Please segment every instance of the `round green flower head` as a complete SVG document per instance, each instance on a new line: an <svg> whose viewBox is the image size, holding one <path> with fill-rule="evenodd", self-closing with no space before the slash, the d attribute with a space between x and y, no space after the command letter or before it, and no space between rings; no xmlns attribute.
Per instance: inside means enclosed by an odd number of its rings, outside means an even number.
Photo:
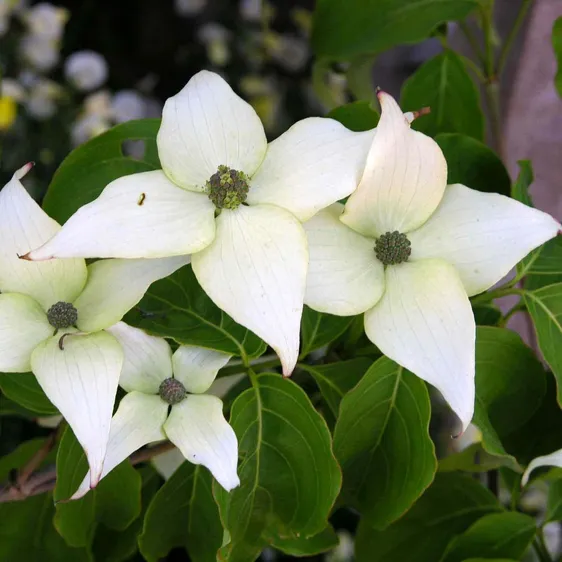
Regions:
<svg viewBox="0 0 562 562"><path fill-rule="evenodd" d="M223 165L220 165L217 172L210 177L206 184L208 195L210 199L214 204L217 209L228 209L233 210L246 201L249 189L248 178L243 172L235 170Z"/></svg>
<svg viewBox="0 0 562 562"><path fill-rule="evenodd" d="M183 384L178 380L174 378L167 378L160 384L158 394L167 404L174 405L179 403L187 396L187 392Z"/></svg>
<svg viewBox="0 0 562 562"><path fill-rule="evenodd" d="M399 264L407 261L411 253L411 244L406 235L397 231L389 232L382 235L376 240L375 247L375 253L377 258L386 266Z"/></svg>
<svg viewBox="0 0 562 562"><path fill-rule="evenodd" d="M75 325L78 318L78 310L70 303L59 301L50 307L47 313L47 317L50 324L57 329L65 329Z"/></svg>

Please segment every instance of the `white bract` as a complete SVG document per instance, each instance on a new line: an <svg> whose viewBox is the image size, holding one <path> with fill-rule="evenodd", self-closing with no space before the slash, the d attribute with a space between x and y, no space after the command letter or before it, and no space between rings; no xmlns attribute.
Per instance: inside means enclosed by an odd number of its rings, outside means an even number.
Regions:
<svg viewBox="0 0 562 562"><path fill-rule="evenodd" d="M379 93L382 112L361 182L345 206L336 203L305 223L309 243L310 261L305 303L316 310L343 316L364 313L366 335L386 355L439 389L466 429L474 413L475 322L468 297L488 289L508 273L513 266L535 248L556 235L561 226L551 216L498 194L478 192L462 185L446 185L447 165L439 146L429 137L410 129L411 114L404 116L391 95Z"/></svg>
<svg viewBox="0 0 562 562"><path fill-rule="evenodd" d="M116 338L104 330L120 320L126 312L138 303L152 282L169 275L190 260L185 257L151 260L111 260L99 261L87 267L83 259L55 260L43 263L33 263L17 257L53 236L61 228L32 199L19 181L32 166L27 165L16 173L13 178L0 192L0 372L9 373L33 372L46 395L66 419L85 450L91 470L92 486L100 479L117 387L123 361L123 352Z"/></svg>
<svg viewBox="0 0 562 562"><path fill-rule="evenodd" d="M531 472L537 468L547 466L552 466L562 468L562 449L553 453L543 456L538 457L531 461L527 467L523 475L521 485L524 486L526 485L530 477Z"/></svg>
<svg viewBox="0 0 562 562"><path fill-rule="evenodd" d="M238 445L235 433L223 416L221 399L206 393L213 382L218 372L230 360L230 355L193 346L180 346L173 355L169 345L164 339L147 335L142 331L120 322L109 330L120 343L124 351L124 365L119 383L128 393L122 400L112 420L107 452L102 473L102 478L135 451L146 444L168 438L181 452L188 461L207 467L219 483L228 491L239 485L237 473ZM88 473L71 499L79 499L90 489L90 477Z"/></svg>
<svg viewBox="0 0 562 562"><path fill-rule="evenodd" d="M30 259L43 260L59 257L93 257L152 258L193 253L192 265L199 282L215 303L237 321L257 334L279 353L286 376L292 372L298 356L300 319L302 311L308 260L306 237L301 222L309 219L321 209L350 194L357 185L374 132L353 133L332 119L312 118L301 121L268 145L262 124L252 107L236 95L225 81L216 74L204 71L194 76L180 93L166 101L157 141L162 170L125 176L109 184L98 199L80 209L51 241L29 254Z"/></svg>
<svg viewBox="0 0 562 562"><path fill-rule="evenodd" d="M72 53L65 61L64 70L67 80L80 91L90 91L95 89L102 85L107 80L108 74L108 66L104 57L95 51L87 50Z"/></svg>

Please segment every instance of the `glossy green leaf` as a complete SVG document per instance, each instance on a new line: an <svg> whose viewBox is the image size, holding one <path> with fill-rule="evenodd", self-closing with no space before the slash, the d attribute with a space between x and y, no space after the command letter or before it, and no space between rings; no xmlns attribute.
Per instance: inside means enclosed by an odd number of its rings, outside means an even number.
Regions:
<svg viewBox="0 0 562 562"><path fill-rule="evenodd" d="M477 521L461 535L451 542L441 562L462 562L468 558L478 556L493 558L511 558L519 560L527 550L536 533L535 519L521 513L509 512L488 514Z"/></svg>
<svg viewBox="0 0 562 562"><path fill-rule="evenodd" d="M0 504L0 561L5 562L45 562L49 561L64 562L94 562L85 548L73 548L67 545L63 539L54 528L53 523L54 508L52 495L47 493L28 498L24 501L20 501Z"/></svg>
<svg viewBox="0 0 562 562"><path fill-rule="evenodd" d="M512 442L512 450L506 450L505 439L514 434L529 421L540 407L546 392L546 378L543 367L534 354L522 341L519 335L510 330L492 327L478 327L476 343L476 401L473 422L482 432L484 449L490 454L503 457L520 454L517 444ZM511 467L518 468L515 458L511 456Z"/></svg>
<svg viewBox="0 0 562 562"><path fill-rule="evenodd" d="M231 540L220 549L221 559L230 562L250 562L256 559L263 548L280 536L289 539L312 537L325 529L328 516L340 489L341 474L332 451L330 434L324 420L315 410L305 392L293 382L278 375L265 374L254 377L254 386L239 396L232 406L230 422L238 436L240 460L239 466L240 486L228 493L215 483L214 490L223 523Z"/></svg>
<svg viewBox="0 0 562 562"><path fill-rule="evenodd" d="M298 366L310 374L315 380L326 402L335 416L337 417L341 400L345 394L359 382L372 363L370 359L362 357L353 359L329 364L317 365L310 365L302 364Z"/></svg>
<svg viewBox="0 0 562 562"><path fill-rule="evenodd" d="M237 324L214 304L199 285L192 270L191 265L187 265L168 277L152 284L145 296L137 306L126 317L126 322L140 328L154 335L171 338L181 344L195 345L237 355L256 357L262 354L266 348L265 344L252 332Z"/></svg>
<svg viewBox="0 0 562 562"><path fill-rule="evenodd" d="M552 33L552 42L553 48L557 62L557 72L554 80L555 86L560 97L562 97L562 17L555 20Z"/></svg>
<svg viewBox="0 0 562 562"><path fill-rule="evenodd" d="M140 501L141 491L141 478L128 461L122 463L101 480L97 488L78 500L64 502L76 491L87 471L87 462L82 449L71 430L67 428L60 442L57 457L57 482L53 498L57 501L54 525L70 546L86 546L91 544L97 523L101 522L106 526L119 530L124 530L139 516L141 509Z"/></svg>
<svg viewBox="0 0 562 562"><path fill-rule="evenodd" d="M475 318L476 324L480 326L496 326L499 322L501 320L502 316L500 309L493 303L488 303L490 304L480 305L473 307L473 311Z"/></svg>
<svg viewBox="0 0 562 562"><path fill-rule="evenodd" d="M528 206L533 206L531 197L529 193L529 189L534 180L534 174L531 161L527 160L518 160L519 170L519 174L511 189L511 197L516 200Z"/></svg>
<svg viewBox="0 0 562 562"><path fill-rule="evenodd" d="M339 539L332 526L328 524L324 530L308 538L298 537L289 538L275 537L272 544L273 547L289 555L298 557L307 556L311 556L325 552L337 547L339 543Z"/></svg>
<svg viewBox="0 0 562 562"><path fill-rule="evenodd" d="M335 119L351 130L356 132L369 130L377 126L380 116L378 111L372 107L371 103L367 101L357 101L338 107L329 112L327 117Z"/></svg>
<svg viewBox="0 0 562 562"><path fill-rule="evenodd" d="M552 475L549 479L549 487L546 511L545 516L545 521L562 521L562 470L554 470L550 472Z"/></svg>
<svg viewBox="0 0 562 562"><path fill-rule="evenodd" d="M358 54L379 52L404 43L416 43L427 37L442 22L465 18L477 5L476 0L322 0L317 2L313 20L312 45L317 56L335 59L348 59Z"/></svg>
<svg viewBox="0 0 562 562"><path fill-rule="evenodd" d="M32 373L0 373L0 387L5 395L28 410L44 415L51 415L58 414L58 411L50 402Z"/></svg>
<svg viewBox="0 0 562 562"><path fill-rule="evenodd" d="M384 356L375 362L356 387L343 397L334 434L334 451L344 474L343 493L348 503L359 510L365 522L376 528L384 528L405 513L432 482L437 467L433 443L429 436L429 423L431 411L428 392L423 381Z"/></svg>
<svg viewBox="0 0 562 562"><path fill-rule="evenodd" d="M535 250L526 258L521 263L518 267L525 268L522 274L526 275L525 284L525 288L529 290L534 290L554 284L562 283L562 236L559 236L547 242L542 246Z"/></svg>
<svg viewBox="0 0 562 562"><path fill-rule="evenodd" d="M154 497L146 513L142 533L139 537L140 550L147 562L156 562L165 557L174 547L182 547L186 548L193 562L215 562L216 552L222 543L223 533L218 511L212 495L212 476L203 466L184 462L159 490Z"/></svg>
<svg viewBox="0 0 562 562"><path fill-rule="evenodd" d="M538 342L542 354L552 370L557 382L557 391L558 403L562 406L562 282L532 291L525 292L524 299L534 324Z"/></svg>
<svg viewBox="0 0 562 562"><path fill-rule="evenodd" d="M311 352L329 344L339 337L349 326L354 317L344 317L321 313L313 310L308 307L304 307L301 325L301 357L305 357Z"/></svg>
<svg viewBox="0 0 562 562"><path fill-rule="evenodd" d="M502 162L496 154L484 144L471 137L456 133L445 133L436 135L435 139L444 153L448 166L448 184L460 183L474 189L485 192L495 192L506 195L510 195L511 185L511 180Z"/></svg>
<svg viewBox="0 0 562 562"><path fill-rule="evenodd" d="M421 562L434 562L439 561L451 540L462 533L480 518L488 514L502 511L501 507L493 494L471 477L458 473L438 473L433 483L419 500L403 517L383 531L374 530L363 520L360 524L356 540L356 562L383 562L396 561Z"/></svg>
<svg viewBox="0 0 562 562"><path fill-rule="evenodd" d="M468 72L462 59L452 51L446 50L441 54L431 59L421 66L405 83L402 89L401 106L404 111L415 111L425 107L431 107L431 113L419 117L414 121L412 127L432 137L440 133L461 133L480 140L484 139L484 117L480 103L480 94Z"/></svg>
<svg viewBox="0 0 562 562"><path fill-rule="evenodd" d="M462 562L520 562L516 560L502 558L500 559L496 558L492 559L488 558L471 558L464 561Z"/></svg>
<svg viewBox="0 0 562 562"><path fill-rule="evenodd" d="M160 124L159 119L142 119L144 120L131 121L115 126L110 130L94 138L72 151L59 167L52 180L43 203L44 210L57 221L63 223L83 205L96 199L108 183L122 176L160 168L156 147L156 137ZM123 151L123 143L133 140L145 142L145 156L139 160L125 155Z"/></svg>
<svg viewBox="0 0 562 562"><path fill-rule="evenodd" d="M445 457L439 460L438 470L442 472L461 471L473 473L478 472L486 472L503 466L506 462L505 458L496 456L489 453L483 448L482 443L478 442L470 445L463 450Z"/></svg>

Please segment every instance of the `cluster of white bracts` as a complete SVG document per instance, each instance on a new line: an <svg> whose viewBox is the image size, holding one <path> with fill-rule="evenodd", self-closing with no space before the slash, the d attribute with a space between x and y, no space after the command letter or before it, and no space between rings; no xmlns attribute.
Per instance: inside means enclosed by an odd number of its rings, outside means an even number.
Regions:
<svg viewBox="0 0 562 562"><path fill-rule="evenodd" d="M365 314L365 333L382 352L439 389L466 428L473 415L475 323L468 297L490 288L532 249L557 235L560 225L552 217L501 195L481 193L461 185L446 185L448 167L435 141L410 129L410 120L388 94L379 93L382 114L378 129L356 134L331 119L306 118L269 145L257 114L217 75L201 71L181 92L166 102L157 141L162 170L125 176L109 184L98 199L80 209L61 229L30 201L16 176L0 195L0 371L33 371L49 397L67 419L87 453L91 473L75 495L79 496L138 447L168 436L189 460L206 465L226 489L236 486L237 439L223 417L220 400L204 394L229 356L212 351L181 346L173 356L167 343L118 321L138 301L150 283L190 261L197 279L212 300L239 323L256 333L279 354L286 377L292 373L298 357L300 320L304 303L321 312L343 315ZM246 204L217 213L206 191L207 181L223 165L250 178ZM60 300L76 304L80 334L68 336L62 353L43 319L47 307ZM406 262L385 267L376 258L374 248L378 236L396 230L408 236L412 253ZM173 375L191 393L170 411L157 394L160 383ZM117 382L129 392L110 423ZM85 268L83 258L111 258ZM350 196L345 206L336 202ZM27 262L16 259L27 252Z"/></svg>

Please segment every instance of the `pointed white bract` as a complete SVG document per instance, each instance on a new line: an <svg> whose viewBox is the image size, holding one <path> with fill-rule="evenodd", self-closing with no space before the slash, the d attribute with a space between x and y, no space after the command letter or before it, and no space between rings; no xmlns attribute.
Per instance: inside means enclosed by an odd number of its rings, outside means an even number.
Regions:
<svg viewBox="0 0 562 562"><path fill-rule="evenodd" d="M300 321L303 304L308 257L305 232L298 220L286 210L272 205L261 205L253 207L240 207L233 211L223 211L217 220L217 235L215 241L206 249L192 256L193 271L202 287L215 303L241 324L249 328L273 347L282 361L284 375L290 375L298 359Z"/></svg>
<svg viewBox="0 0 562 562"><path fill-rule="evenodd" d="M77 439L83 447L91 470L90 485L95 486L101 477L106 450L114 402L123 360L123 351L116 339L108 332L99 332L94 334L84 335L77 333L69 333L62 342L60 333L46 340L37 346L30 357L32 370L44 391L70 425Z"/></svg>
<svg viewBox="0 0 562 562"><path fill-rule="evenodd" d="M59 301L72 302L83 289L87 275L85 262L81 260L54 261L46 264L33 263L19 258L34 248L43 244L60 230L60 226L44 212L25 190L20 180L30 168L29 164L17 172L9 183L0 190L0 289L1 293L16 292L26 294L33 298L45 309Z"/></svg>
<svg viewBox="0 0 562 562"><path fill-rule="evenodd" d="M522 478L521 485L524 486L528 483L530 476L533 470L540 467L546 466L550 466L562 468L562 449L555 452L544 456L538 457L531 461L527 467L524 473Z"/></svg>
<svg viewBox="0 0 562 562"><path fill-rule="evenodd" d="M239 484L237 473L238 447L236 435L223 416L221 400L214 396L201 394L209 389L218 372L229 360L231 356L216 351L190 346L180 346L173 356L169 344L163 339L147 335L143 331L120 322L108 330L121 345L124 352L123 365L120 383L129 393L121 402L111 424L106 456L101 477L107 474L139 448L152 442L167 438L176 445L188 461L206 466L222 486L228 491ZM184 398L169 405L162 396L161 386L173 378L180 382L187 392ZM81 498L92 486L89 472L71 499Z"/></svg>
<svg viewBox="0 0 562 562"><path fill-rule="evenodd" d="M79 210L52 239L26 256L33 261L61 257L88 257L151 258L193 254L193 267L200 282L213 301L239 323L256 333L280 355L286 376L293 370L299 350L299 336L307 262L306 238L301 224L323 208L352 193L360 179L374 132L353 133L332 119L311 118L298 123L269 145L259 118L251 106L235 94L229 85L217 74L204 71L195 74L179 93L166 101L157 141L162 170L126 176L109 184L98 199ZM248 191L228 198L224 205L211 193L211 189L224 190L231 172L248 186ZM228 280L228 285L218 286L218 277ZM226 238L229 232L236 238L236 245Z"/></svg>
<svg viewBox="0 0 562 562"><path fill-rule="evenodd" d="M382 116L367 158L367 163L358 189L350 196L343 213L335 204L304 224L308 237L310 261L304 302L315 310L340 315L365 314L365 333L383 353L439 389L466 429L473 415L475 391L475 322L468 298L492 286L533 249L556 235L561 226L552 217L501 195L481 193L461 185L446 186L447 166L440 148L431 138L409 129L412 116L404 116L395 101L388 94L380 93ZM406 237L411 247L403 246Z"/></svg>

